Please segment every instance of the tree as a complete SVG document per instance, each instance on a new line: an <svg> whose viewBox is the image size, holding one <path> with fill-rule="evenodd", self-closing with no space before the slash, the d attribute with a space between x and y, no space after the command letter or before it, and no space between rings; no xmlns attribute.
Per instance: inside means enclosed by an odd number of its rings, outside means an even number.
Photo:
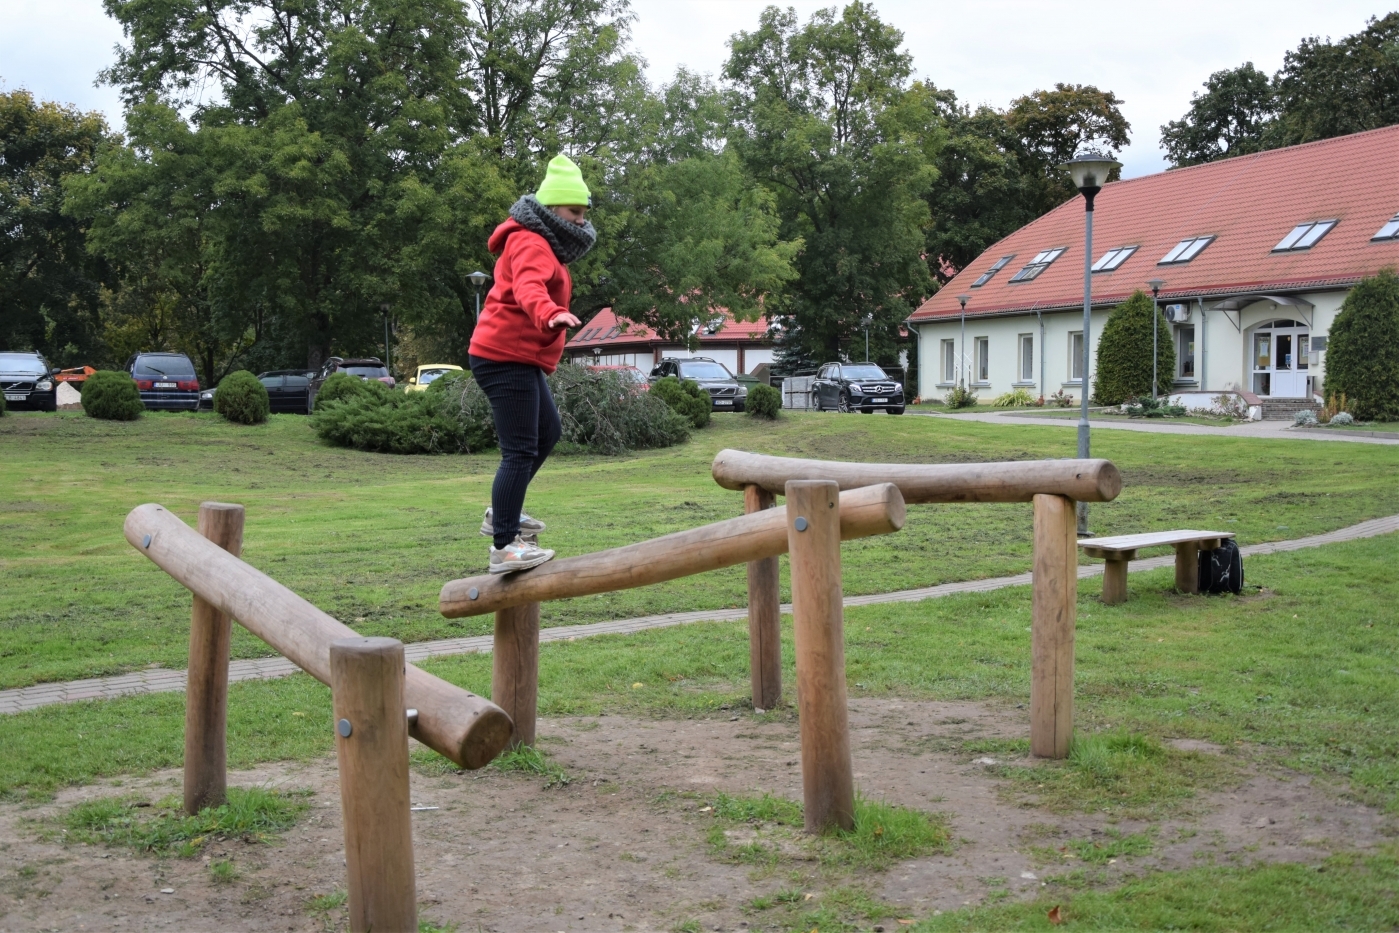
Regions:
<svg viewBox="0 0 1399 933"><path fill-rule="evenodd" d="M1204 93L1193 93L1191 107L1180 120L1171 121L1161 127L1161 143L1174 167L1182 167L1259 151L1265 147L1264 136L1277 111L1277 98L1268 76L1248 62L1236 68L1215 72L1206 80Z"/></svg>
<svg viewBox="0 0 1399 933"><path fill-rule="evenodd" d="M1151 395L1153 365L1152 346L1153 300L1140 289L1112 311L1098 344L1093 396L1099 405L1118 405L1130 399ZM1170 395L1175 368L1175 355L1169 327L1158 311L1155 315L1157 356L1156 365L1158 394Z"/></svg>
<svg viewBox="0 0 1399 933"><path fill-rule="evenodd" d="M1349 412L1361 420L1399 421L1399 279L1392 268L1360 282L1350 291L1330 328L1326 360L1325 390L1328 396L1345 396Z"/></svg>
<svg viewBox="0 0 1399 933"><path fill-rule="evenodd" d="M1086 149L1097 148L1112 153L1124 148L1130 143L1130 125L1121 112L1122 101L1111 91L1103 91L1094 86L1057 83L1052 91L1037 90L1013 101L1004 118L1020 141L1022 165L1041 181L1036 214L1047 212L1075 196L1077 191L1067 173L1058 167ZM1115 169L1107 180L1114 181L1120 177L1120 170Z"/></svg>
<svg viewBox="0 0 1399 933"><path fill-rule="evenodd" d="M49 102L39 102L26 90L0 94L0 349L38 349L55 364L70 365L102 356L99 296L108 270L86 251L86 226L63 212L63 178L90 170L98 150L109 138L102 116Z"/></svg>
<svg viewBox="0 0 1399 933"><path fill-rule="evenodd" d="M801 339L807 354L834 360L868 314L874 318L871 339L876 358L894 357L900 323L931 286L922 253L928 213L925 197L936 175L922 144L937 122L927 96L909 87L910 57L899 50L903 34L880 21L871 6L857 0L841 10L820 10L802 27L793 11L767 7L755 31L734 35L724 74L733 91L735 117L732 144L752 177L774 194L784 240L804 243L795 261L799 276L791 283L787 339Z"/></svg>
<svg viewBox="0 0 1399 933"><path fill-rule="evenodd" d="M1304 39L1296 50L1286 53L1283 66L1273 80L1280 113L1269 139L1269 148L1291 145L1353 133L1399 123L1399 12L1392 12L1381 19L1372 17L1363 31L1334 43L1315 37Z"/></svg>

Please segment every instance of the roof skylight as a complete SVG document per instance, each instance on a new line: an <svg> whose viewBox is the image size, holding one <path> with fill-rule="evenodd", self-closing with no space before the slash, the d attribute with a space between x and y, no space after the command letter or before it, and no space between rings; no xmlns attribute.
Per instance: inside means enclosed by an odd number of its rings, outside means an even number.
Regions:
<svg viewBox="0 0 1399 933"><path fill-rule="evenodd" d="M973 282L971 287L975 288L980 287L988 281L999 271L1007 265L1009 261L1013 258L1014 253L1000 258L984 273Z"/></svg>
<svg viewBox="0 0 1399 933"><path fill-rule="evenodd" d="M1066 248L1061 247L1044 250L1039 253L1010 279L1009 283L1016 283L1029 281L1039 276L1054 261L1065 252Z"/></svg>
<svg viewBox="0 0 1399 933"><path fill-rule="evenodd" d="M1189 262L1194 258L1216 238L1212 235L1189 238L1181 241L1164 257L1158 261L1158 265L1173 264L1181 264Z"/></svg>
<svg viewBox="0 0 1399 933"><path fill-rule="evenodd" d="M1399 239L1399 214L1398 213L1383 225L1377 233L1372 237L1372 241L1377 241L1393 239Z"/></svg>
<svg viewBox="0 0 1399 933"><path fill-rule="evenodd" d="M582 333L577 339L582 340L588 340L597 328L589 328Z"/></svg>
<svg viewBox="0 0 1399 933"><path fill-rule="evenodd" d="M1323 237L1336 225L1337 220L1327 220L1303 223L1296 226L1273 248L1272 252L1278 252L1309 249Z"/></svg>
<svg viewBox="0 0 1399 933"><path fill-rule="evenodd" d="M1119 267L1132 255L1138 250L1139 246L1129 246L1108 250L1092 267L1092 272L1099 272L1114 271Z"/></svg>

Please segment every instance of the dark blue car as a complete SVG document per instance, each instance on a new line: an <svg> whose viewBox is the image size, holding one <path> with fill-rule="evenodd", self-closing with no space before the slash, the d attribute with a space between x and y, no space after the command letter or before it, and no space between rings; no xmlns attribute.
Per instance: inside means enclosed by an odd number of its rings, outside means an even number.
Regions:
<svg viewBox="0 0 1399 933"><path fill-rule="evenodd" d="M194 411L199 406L200 384L193 364L185 354L171 352L150 352L135 354L125 367L137 384L142 401L148 410Z"/></svg>

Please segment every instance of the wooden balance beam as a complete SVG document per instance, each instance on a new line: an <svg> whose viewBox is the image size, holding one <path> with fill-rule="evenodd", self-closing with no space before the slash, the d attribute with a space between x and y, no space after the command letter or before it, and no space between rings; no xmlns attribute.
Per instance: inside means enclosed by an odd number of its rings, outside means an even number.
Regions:
<svg viewBox="0 0 1399 933"><path fill-rule="evenodd" d="M752 515L771 509L790 481L827 480L844 489L876 483L894 483L909 504L1031 502L1034 510L1034 547L1032 613L1031 751L1039 757L1067 758L1073 727L1073 678L1077 583L1075 501L1104 502L1116 498L1123 486L1120 472L1109 460L1059 460L966 464L880 464L777 457L726 449L715 455L711 474L722 488L745 491L745 511ZM778 561L773 557L754 561L748 566L750 653L753 701L756 708L773 708L782 698Z"/></svg>
<svg viewBox="0 0 1399 933"><path fill-rule="evenodd" d="M235 620L328 687L332 684L331 645L339 640L360 637L354 631L194 530L159 504L144 504L133 509L125 519L124 534L130 544L206 603ZM418 711L409 734L465 769L477 769L487 764L508 744L513 729L509 716L495 704L410 665L405 666L404 707Z"/></svg>

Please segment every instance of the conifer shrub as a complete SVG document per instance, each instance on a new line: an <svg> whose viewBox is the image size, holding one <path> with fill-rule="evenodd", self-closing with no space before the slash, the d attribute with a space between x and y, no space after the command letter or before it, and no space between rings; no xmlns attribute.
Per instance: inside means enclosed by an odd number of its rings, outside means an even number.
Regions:
<svg viewBox="0 0 1399 933"><path fill-rule="evenodd" d="M1150 296L1139 290L1111 312L1098 344L1096 370L1093 387L1093 397L1098 405L1119 405L1129 400L1152 396L1152 333L1153 303ZM1172 389L1175 369L1175 354L1170 330L1159 310L1156 315L1157 341L1157 394L1168 395Z"/></svg>
<svg viewBox="0 0 1399 933"><path fill-rule="evenodd" d="M145 410L137 385L128 373L123 371L101 370L88 377L82 390L84 412L87 416L104 420L130 421L139 418Z"/></svg>
<svg viewBox="0 0 1399 933"><path fill-rule="evenodd" d="M451 398L443 392L406 393L394 390L376 381L355 379L363 386L360 392L352 391L322 404L319 398L311 424L319 436L329 443L368 451L401 454L474 453Z"/></svg>
<svg viewBox="0 0 1399 933"><path fill-rule="evenodd" d="M673 376L665 376L652 385L649 393L661 399L672 409L688 419L694 428L699 429L707 426L710 420L712 403L710 395L692 380L681 380Z"/></svg>
<svg viewBox="0 0 1399 933"><path fill-rule="evenodd" d="M565 365L547 378L559 413L562 426L562 444L601 454L615 455L631 450L667 447L688 440L691 422L659 397L640 389L635 383L616 370L590 370L584 367Z"/></svg>
<svg viewBox="0 0 1399 933"><path fill-rule="evenodd" d="M247 425L266 423L270 410L270 400L266 389L253 373L246 370L239 370L228 374L220 382L214 396L214 410L230 422Z"/></svg>
<svg viewBox="0 0 1399 933"><path fill-rule="evenodd" d="M1399 421L1399 278L1391 268L1358 283L1347 296L1330 329L1326 360L1325 390L1328 396L1344 397L1343 407L1360 421Z"/></svg>
<svg viewBox="0 0 1399 933"><path fill-rule="evenodd" d="M782 408L782 396L780 391L768 385L759 384L753 387L748 394L746 411L752 416L772 420L777 419Z"/></svg>
<svg viewBox="0 0 1399 933"><path fill-rule="evenodd" d="M331 375L321 386L316 395L314 408L317 412L325 405L359 395L368 391L368 381L347 373L338 372Z"/></svg>
<svg viewBox="0 0 1399 933"><path fill-rule="evenodd" d="M430 383L426 395L438 394L444 398L447 409L462 427L465 451L474 453L492 449L498 446L492 411L489 400L469 371L450 371Z"/></svg>
<svg viewBox="0 0 1399 933"><path fill-rule="evenodd" d="M4 417L7 413L7 407L3 395L0 395L0 417Z"/></svg>

